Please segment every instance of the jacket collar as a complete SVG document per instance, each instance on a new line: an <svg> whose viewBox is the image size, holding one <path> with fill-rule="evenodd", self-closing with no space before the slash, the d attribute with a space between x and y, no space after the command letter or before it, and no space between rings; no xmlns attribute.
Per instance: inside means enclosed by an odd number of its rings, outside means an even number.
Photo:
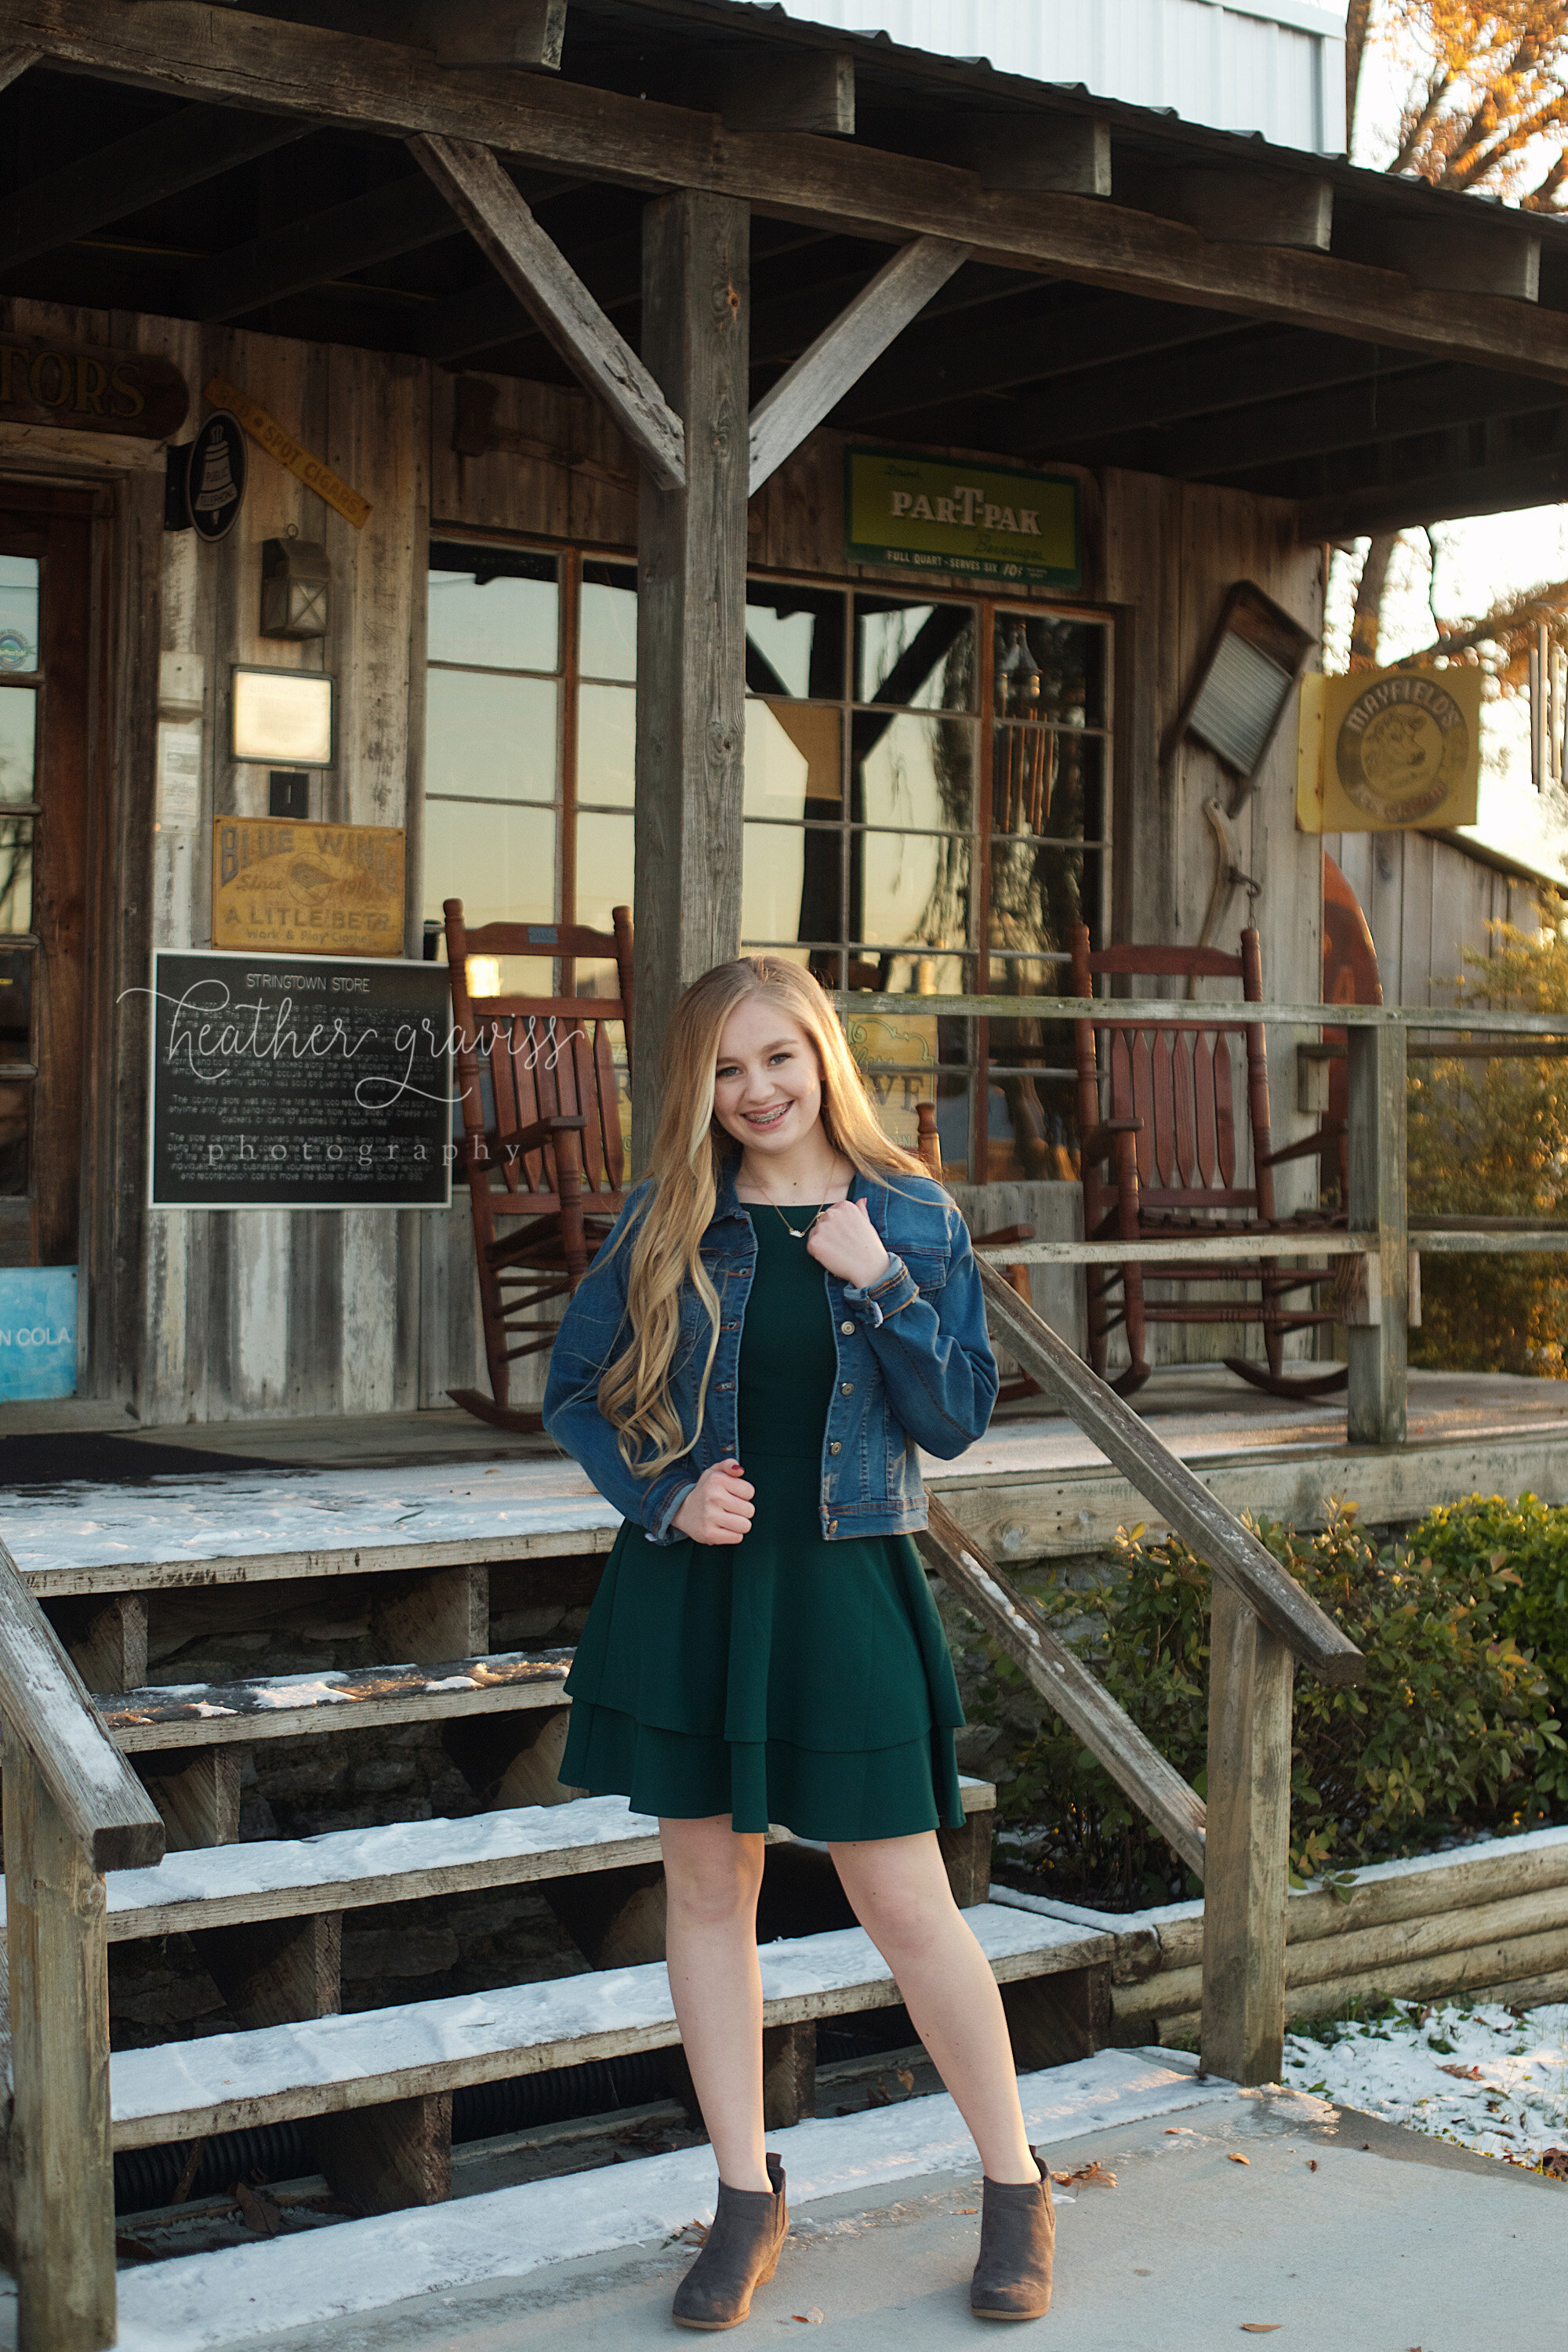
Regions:
<svg viewBox="0 0 1568 2352"><path fill-rule="evenodd" d="M745 1213L738 1199L736 1184L740 1165L740 1154L738 1150L721 1164L717 1181L715 1204L712 1222L716 1223L727 1218L742 1218ZM871 1189L869 1180L858 1169L853 1171L847 1198L858 1200L868 1194Z"/></svg>

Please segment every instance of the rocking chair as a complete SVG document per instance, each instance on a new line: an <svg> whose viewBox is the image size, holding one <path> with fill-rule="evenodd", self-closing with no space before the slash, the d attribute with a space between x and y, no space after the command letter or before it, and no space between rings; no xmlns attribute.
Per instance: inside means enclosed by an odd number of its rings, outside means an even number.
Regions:
<svg viewBox="0 0 1568 2352"><path fill-rule="evenodd" d="M1263 1024L1227 1021L1218 1006L1212 1025L1108 1026L1107 1067L1100 1067L1096 1024L1075 1022L1085 1234L1088 1240L1182 1241L1301 1231L1305 1255L1312 1234L1345 1223L1344 1216L1308 1210L1283 1221L1275 1213L1274 1171L1293 1159L1337 1157L1345 1122L1331 1119L1302 1141L1274 1150ZM1111 1384L1127 1395L1149 1379L1145 1336L1150 1323L1262 1325L1266 1362L1227 1356L1226 1367L1251 1385L1282 1397L1318 1398L1345 1386L1347 1370L1292 1375L1285 1370L1284 1341L1289 1334L1342 1319L1314 1300L1336 1276L1332 1264L1299 1265L1262 1259L1212 1264L1149 1263L1086 1268L1089 1355L1093 1370L1105 1377L1110 1332L1124 1325L1131 1362ZM1244 1003L1263 1001L1259 935L1245 929L1239 957L1207 949L1127 945L1091 953L1087 928L1078 927L1072 942L1072 992L1091 997L1095 977L1240 980ZM1149 1299L1147 1285L1198 1290L1215 1284L1256 1286L1258 1298ZM1243 1182L1247 1156L1240 1122L1250 1127L1252 1182ZM1245 1054L1245 1085L1236 1065ZM1305 1291L1309 1304L1289 1303Z"/></svg>
<svg viewBox="0 0 1568 2352"><path fill-rule="evenodd" d="M463 1151L470 1200L490 1396L471 1389L449 1391L454 1402L487 1423L523 1434L540 1430L542 1414L510 1403L510 1367L514 1360L549 1349L555 1337L556 1320L541 1310L573 1293L625 1202L625 1150L610 1026L621 1023L629 1061L632 1032L632 939L630 908L615 908L613 935L574 927L494 923L468 932L460 899L444 902L464 1128ZM468 960L473 955L539 958L542 953L564 961L614 960L619 992L616 997L470 997Z"/></svg>

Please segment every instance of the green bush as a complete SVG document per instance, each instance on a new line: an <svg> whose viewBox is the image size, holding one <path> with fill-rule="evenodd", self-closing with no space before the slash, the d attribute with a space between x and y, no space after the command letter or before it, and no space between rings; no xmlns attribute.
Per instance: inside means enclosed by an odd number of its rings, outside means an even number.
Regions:
<svg viewBox="0 0 1568 2352"><path fill-rule="evenodd" d="M1438 1547L1417 1542L1374 1546L1344 1509L1321 1536L1300 1536L1275 1524L1257 1528L1262 1541L1366 1654L1363 1684L1331 1690L1302 1672L1296 1677L1292 1754L1291 1864L1297 1875L1331 1872L1426 1849L1447 1832L1523 1826L1568 1799L1568 1760L1546 1672L1522 1651L1509 1619L1534 1589L1505 1560L1465 1538L1447 1514ZM1120 1543L1121 1573L1084 1591L1042 1599L1111 1693L1162 1753L1203 1794L1206 1779L1209 1578L1205 1566L1175 1539L1144 1544L1136 1534ZM1046 1715L999 1794L1005 1826L1035 1825L1036 1860L1052 1880L1120 1899L1162 1900L1175 1890L1169 1849L1099 1764L1054 1716ZM998 1654L997 1676L1006 1684L1016 1673ZM1568 1562L1568 1533L1556 1559Z"/></svg>
<svg viewBox="0 0 1568 2352"><path fill-rule="evenodd" d="M1411 1549L1429 1553L1438 1568L1462 1576L1485 1570L1519 1580L1507 1586L1498 1607L1498 1628L1532 1655L1560 1700L1568 1694L1568 1507L1548 1506L1528 1493L1511 1506L1500 1496L1473 1496L1461 1504L1431 1510L1411 1535ZM1560 1767L1556 1791L1568 1801L1568 1768Z"/></svg>

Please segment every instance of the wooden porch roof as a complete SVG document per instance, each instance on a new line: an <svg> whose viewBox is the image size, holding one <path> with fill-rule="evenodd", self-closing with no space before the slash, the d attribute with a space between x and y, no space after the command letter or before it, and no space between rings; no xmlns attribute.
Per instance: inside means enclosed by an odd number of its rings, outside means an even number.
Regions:
<svg viewBox="0 0 1568 2352"><path fill-rule="evenodd" d="M412 133L484 142L502 153L528 205L635 349L639 341L642 203L680 185L746 197L752 208L751 358L754 403L902 244L922 235L963 241L973 253L826 420L868 436L984 448L1031 461L1111 464L1297 499L1310 538L1568 495L1568 225L1056 87L813 26L735 0L281 0L250 11L186 0L10 0L3 34L14 78L0 95L0 293L235 323L548 381L571 380L563 362L402 143ZM532 34L541 70L471 63Z"/></svg>

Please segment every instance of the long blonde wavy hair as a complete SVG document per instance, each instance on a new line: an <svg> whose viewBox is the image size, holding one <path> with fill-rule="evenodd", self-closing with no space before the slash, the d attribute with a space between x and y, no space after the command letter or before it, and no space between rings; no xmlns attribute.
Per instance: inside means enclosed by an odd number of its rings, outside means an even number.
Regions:
<svg viewBox="0 0 1568 2352"><path fill-rule="evenodd" d="M700 1259L699 1244L713 1215L721 1170L741 1150L714 1115L715 1076L724 1026L737 1007L752 996L769 999L799 1025L815 1050L822 1077L821 1122L831 1146L862 1174L893 1179L924 1174L921 1163L883 1135L832 1006L816 981L798 965L754 955L717 965L687 989L677 1003L664 1040L659 1077L661 1110L648 1172L654 1191L632 1243L627 1303L628 1344L605 1368L597 1391L600 1409L617 1431L620 1454L639 1475L653 1478L690 1449L700 1431L719 1333L719 1297ZM669 1373L679 1335L679 1291L688 1281L701 1298L710 1327L694 1433L684 1436L669 1395Z"/></svg>

